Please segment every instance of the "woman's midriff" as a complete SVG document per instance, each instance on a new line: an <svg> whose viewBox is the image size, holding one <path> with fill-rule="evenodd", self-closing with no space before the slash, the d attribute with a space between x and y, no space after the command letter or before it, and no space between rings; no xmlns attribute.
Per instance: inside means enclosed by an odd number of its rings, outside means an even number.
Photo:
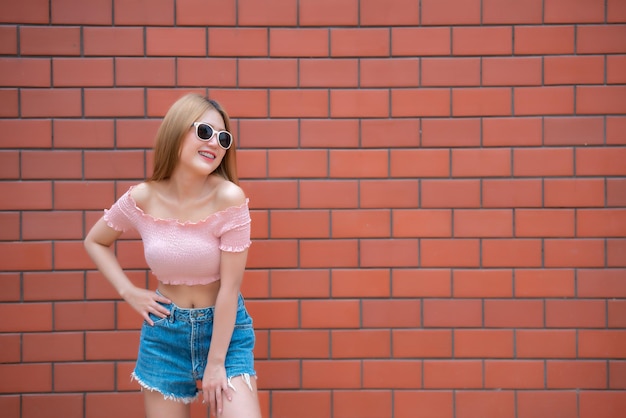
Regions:
<svg viewBox="0 0 626 418"><path fill-rule="evenodd" d="M203 308L215 306L217 296L221 283L219 280L205 285L173 285L161 283L158 284L158 289L161 294L169 299L176 305L181 308Z"/></svg>

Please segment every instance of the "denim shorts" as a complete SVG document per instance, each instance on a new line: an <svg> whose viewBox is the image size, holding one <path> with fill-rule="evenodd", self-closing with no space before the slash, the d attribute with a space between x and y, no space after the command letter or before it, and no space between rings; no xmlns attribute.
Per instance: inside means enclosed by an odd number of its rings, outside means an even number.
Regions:
<svg viewBox="0 0 626 418"><path fill-rule="evenodd" d="M191 309L180 308L174 304L161 304L170 311L169 317L163 318L150 314L154 327L144 321L141 332L139 351L135 369L132 374L132 378L138 381L144 389L161 392L165 398L190 403L198 396L197 381L202 379L207 362L207 358L212 336L214 316L214 307ZM225 367L229 385L233 377L242 376L251 389L250 378L256 376L253 351L255 340L252 319L247 312L243 297L239 294L237 313L234 329L225 360Z"/></svg>

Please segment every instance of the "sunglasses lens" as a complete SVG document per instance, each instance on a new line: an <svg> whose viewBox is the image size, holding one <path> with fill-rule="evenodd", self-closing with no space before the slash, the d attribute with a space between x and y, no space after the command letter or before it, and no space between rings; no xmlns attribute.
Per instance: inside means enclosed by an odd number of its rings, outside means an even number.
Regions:
<svg viewBox="0 0 626 418"><path fill-rule="evenodd" d="M230 133L224 131L219 133L218 138L219 143L222 148L227 149L231 146L232 142L232 137Z"/></svg>
<svg viewBox="0 0 626 418"><path fill-rule="evenodd" d="M212 127L206 124L199 124L197 127L197 134L200 139L206 140L210 140L213 135L214 131L213 131Z"/></svg>

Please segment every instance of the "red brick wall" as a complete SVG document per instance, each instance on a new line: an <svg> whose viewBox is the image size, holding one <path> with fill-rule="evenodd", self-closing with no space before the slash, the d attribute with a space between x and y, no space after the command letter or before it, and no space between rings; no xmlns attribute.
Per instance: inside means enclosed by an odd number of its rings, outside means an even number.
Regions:
<svg viewBox="0 0 626 418"><path fill-rule="evenodd" d="M151 143L163 113L182 92L197 91L222 101L234 119L242 184L251 200L254 240L243 290L257 325L256 358L265 418L617 418L626 408L626 4L621 0L6 0L0 1L0 410L4 418L122 418L143 416L142 397L128 378L136 353L140 320L95 270L81 246L86 231L125 189L151 173ZM137 285L152 287L137 236L130 234L116 246L121 262ZM208 416L203 405L195 404L194 418Z"/></svg>

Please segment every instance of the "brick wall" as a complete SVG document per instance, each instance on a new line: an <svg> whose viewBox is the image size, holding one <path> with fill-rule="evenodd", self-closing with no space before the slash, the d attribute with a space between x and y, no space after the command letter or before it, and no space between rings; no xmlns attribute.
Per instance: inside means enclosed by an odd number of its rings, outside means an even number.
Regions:
<svg viewBox="0 0 626 418"><path fill-rule="evenodd" d="M183 92L198 91L221 101L233 116L242 185L251 200L254 239L243 289L257 328L256 359L264 418L618 418L626 406L626 6L621 0L0 0L0 415L9 418L126 418L143 416L142 397L128 376L136 354L140 318L121 301L86 256L81 241L90 226L129 186L150 175L153 137L165 111ZM155 279L148 274L137 235L129 234L116 245L121 262L136 285L155 287ZM204 406L195 404L193 417L208 417Z"/></svg>

